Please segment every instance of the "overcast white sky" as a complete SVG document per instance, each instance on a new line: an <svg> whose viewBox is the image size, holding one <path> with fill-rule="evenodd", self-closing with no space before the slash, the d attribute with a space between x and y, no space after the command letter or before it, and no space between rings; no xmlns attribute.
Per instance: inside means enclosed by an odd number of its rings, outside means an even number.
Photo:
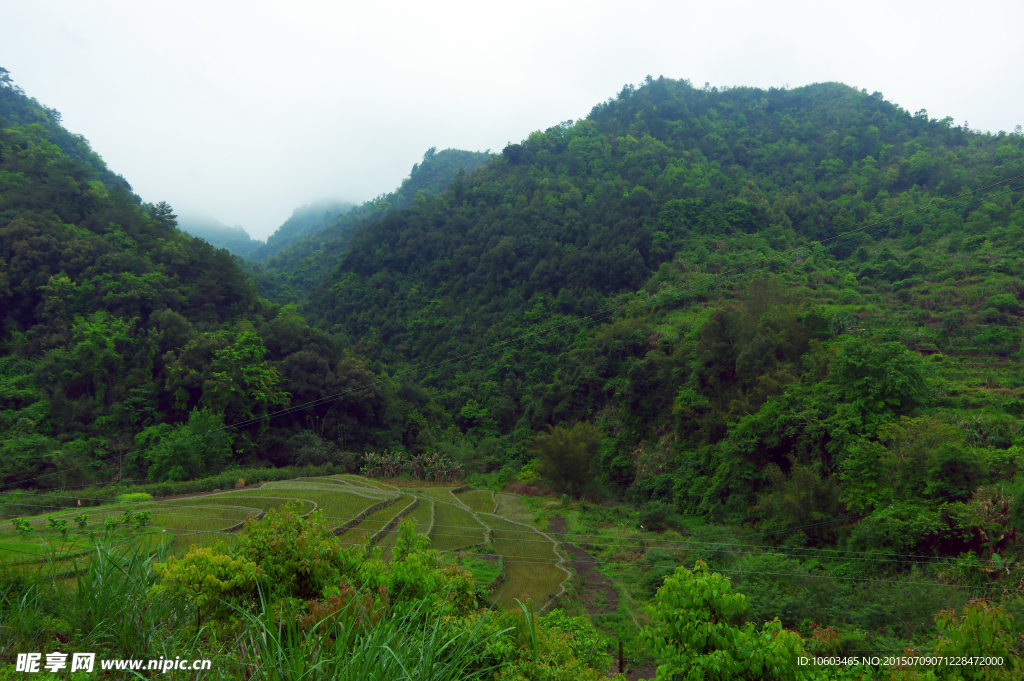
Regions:
<svg viewBox="0 0 1024 681"><path fill-rule="evenodd" d="M912 112L925 107L933 118L949 116L983 130L1010 130L1024 122L1024 65L1019 38L1019 4L1011 2L526 2L220 2L15 1L0 0L4 27L0 63L29 95L62 112L67 129L86 136L112 169L124 175L146 202L166 200L181 213L204 213L265 239L300 205L324 197L360 202L396 187L429 146L498 151L507 143L565 120L585 117L593 106L648 75L690 79L695 85L795 86L832 80L879 92Z"/></svg>

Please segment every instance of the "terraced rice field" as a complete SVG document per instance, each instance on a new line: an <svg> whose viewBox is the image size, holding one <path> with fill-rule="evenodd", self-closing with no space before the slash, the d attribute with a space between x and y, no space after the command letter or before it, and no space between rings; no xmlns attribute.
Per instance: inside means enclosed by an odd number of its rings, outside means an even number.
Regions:
<svg viewBox="0 0 1024 681"><path fill-rule="evenodd" d="M354 544L373 539L388 560L393 550L398 522L386 527L404 511L419 531L430 538L430 547L447 553L489 546L500 556L500 562L482 557L466 557L492 572L503 568L504 578L491 597L506 607L515 607L514 598L530 597L539 607L560 592L569 572L563 569L554 540L528 524L534 517L517 496L472 489L453 495L454 486L400 490L392 485L352 475L339 475L268 483L259 488L231 490L189 498L78 509L58 514L72 525L71 517L84 512L89 518L85 532L74 529L58 563L73 570L75 555L84 555L90 548L89 532L102 532L106 518L122 518L126 509L151 512L151 526L145 540L156 543L169 542L175 551L187 550L191 545L208 546L217 542L237 542L237 531L246 519L297 501L303 515L318 509L332 528L341 528L380 502L394 501L368 515L357 525L339 536L342 542ZM0 525L0 562L36 570L47 550L42 541L52 542L57 533L45 529L46 517L32 518L33 531L27 539ZM141 531L123 527L124 536Z"/></svg>
<svg viewBox="0 0 1024 681"><path fill-rule="evenodd" d="M380 493L372 495L359 492L355 490L320 484L312 485L295 483L289 484L271 483L262 488L247 492L258 496L277 497L280 501L275 507L289 500L300 500L316 503L316 510L320 511L331 528L341 527L368 508L393 496Z"/></svg>
<svg viewBox="0 0 1024 681"><path fill-rule="evenodd" d="M496 504L493 491L488 490L469 490L456 495L459 500L475 512L492 514L496 512Z"/></svg>
<svg viewBox="0 0 1024 681"><path fill-rule="evenodd" d="M401 494L395 502L375 511L353 528L338 536L343 544L358 544L366 542L372 542L375 538L379 541L394 533L393 529L383 536L382 532L394 518L416 501L414 496L407 494Z"/></svg>
<svg viewBox="0 0 1024 681"><path fill-rule="evenodd" d="M474 513L461 505L457 505L454 500L450 503L437 500L434 506L434 526L430 536L431 540L431 547L443 551L461 549L486 543L486 526L479 521Z"/></svg>
<svg viewBox="0 0 1024 681"><path fill-rule="evenodd" d="M429 536L431 531L434 511L434 502L428 498L416 497L417 505L403 518L415 522L416 532ZM384 560L390 560L397 535L397 531L391 531L376 544L381 548Z"/></svg>
<svg viewBox="0 0 1024 681"><path fill-rule="evenodd" d="M508 607L515 606L514 599L528 596L536 603L546 603L553 597L561 592L563 584L570 574L560 566L561 558L555 549L555 541L531 526L516 523L495 515L484 515L481 519L491 527L491 542L498 554L502 556L505 573L505 579L492 596L493 600Z"/></svg>
<svg viewBox="0 0 1024 681"><path fill-rule="evenodd" d="M355 475L348 475L344 474L342 475L330 476L330 479L349 484L354 486L389 492L394 492L399 491L393 486L385 483Z"/></svg>
<svg viewBox="0 0 1024 681"><path fill-rule="evenodd" d="M294 497L268 494L262 494L263 490L246 490L238 492L229 492L217 495L175 500L171 503L179 507L187 508L207 505L213 503L220 505L251 509L256 515L279 507L284 503L297 501L301 503L300 512L304 515L316 510L317 506L314 502ZM144 506L138 506L137 510L144 510Z"/></svg>
<svg viewBox="0 0 1024 681"><path fill-rule="evenodd" d="M497 510L495 514L506 519L518 522L528 522L532 520L533 516L519 496L508 494L499 493L494 495L497 506Z"/></svg>
<svg viewBox="0 0 1024 681"><path fill-rule="evenodd" d="M384 531L393 520L408 509L408 508L418 500L412 495L406 494L402 494L396 503L380 510L372 515L370 519L370 527L377 526L377 531L374 537L379 541L385 538ZM394 528L390 528L387 535L395 535Z"/></svg>

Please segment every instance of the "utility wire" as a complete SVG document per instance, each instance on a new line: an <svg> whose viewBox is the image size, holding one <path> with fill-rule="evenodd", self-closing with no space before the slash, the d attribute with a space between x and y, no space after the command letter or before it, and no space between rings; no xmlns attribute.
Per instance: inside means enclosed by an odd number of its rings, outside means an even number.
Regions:
<svg viewBox="0 0 1024 681"><path fill-rule="evenodd" d="M825 579L839 581L866 583L893 584L905 586L923 586L935 588L950 588L983 591L992 591L1005 592L1008 588L965 585L946 584L927 582L838 576L806 573L791 573L756 571L722 568L716 568L712 571L727 574L777 577L781 576L799 578ZM559 565L576 562L570 559L539 559L528 556L502 556L502 563L513 565ZM635 567L636 562L622 561L594 560L595 564L610 566L626 566ZM228 536L237 536L232 533L221 531L199 531L175 536L179 538L201 534L218 534ZM128 540L122 543L128 543L133 540ZM361 544L352 544L353 547ZM69 556L66 560L75 556Z"/></svg>
<svg viewBox="0 0 1024 681"><path fill-rule="evenodd" d="M753 544L743 544L723 542L704 542L697 540L667 540L647 539L641 535L630 538L603 537L606 541L579 542L579 537L574 538L576 542L592 547L611 549L620 549L639 541L646 549L685 550L708 548L715 554L728 553L743 555L767 555L791 558L825 558L843 562L854 561L874 564L947 565L955 558L947 557L905 554L896 554L797 547L766 547ZM480 539L481 530L491 529L492 534L537 534L539 530L527 526L520 530L499 529L483 525L477 527L458 525L440 525L434 524L432 530L442 529L471 530L474 534L463 534L444 532L439 536L466 539ZM172 507L181 512L173 513L154 509L153 522L160 523L162 518L186 518L200 520L218 520L226 523L237 519L225 519L218 516L206 516L188 512L189 507ZM352 529L357 530L379 531L395 519L375 519L371 516ZM535 544L554 545L551 539L507 538L498 541L513 541L517 544ZM172 532L219 533L223 529L170 528ZM841 554L829 556L788 554L783 551L815 551ZM349 522L356 516L321 516L325 519ZM563 538L554 542L574 543L572 539ZM1003 568L1010 570L1024 570L1024 566ZM921 560L908 560L900 558L918 558Z"/></svg>
<svg viewBox="0 0 1024 681"><path fill-rule="evenodd" d="M758 537L784 533L808 528L866 518L875 513L871 513L844 517L828 521L824 521L778 530L769 531L744 535L744 538ZM251 494L246 494L244 490L222 492L216 494L228 497L257 498L270 498L291 499L291 497L273 497L269 495ZM464 507L455 501L445 501L424 496L423 498L435 503L451 505L464 511ZM929 500L933 502L937 502L956 497L962 496L960 492ZM886 555L893 555L905 557L914 557L929 558L924 556L910 554L883 554ZM141 502L147 504L173 504L174 500L164 502L155 501L149 502ZM257 490L248 490L252 492L265 490L268 491L273 491L275 487L262 487ZM465 527L465 529L475 529L468 526L451 526L454 527ZM293 497L297 501L304 501L299 497ZM814 550L826 551L828 549L807 549ZM72 495L63 498L77 498ZM114 502L118 505L126 505L128 504ZM75 509L67 512L69 514L74 513ZM104 507L88 507L91 508L101 509ZM45 505L38 505L44 507L50 507ZM201 497L190 497L193 498L203 498ZM484 514L487 515L497 515L495 514ZM277 482L286 482L284 481L274 481ZM184 507L188 505L180 505ZM310 500L305 500L314 503Z"/></svg>

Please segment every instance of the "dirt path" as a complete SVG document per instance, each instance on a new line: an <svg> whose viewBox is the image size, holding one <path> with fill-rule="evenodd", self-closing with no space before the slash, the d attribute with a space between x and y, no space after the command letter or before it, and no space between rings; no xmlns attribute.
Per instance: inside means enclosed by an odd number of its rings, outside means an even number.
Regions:
<svg viewBox="0 0 1024 681"><path fill-rule="evenodd" d="M564 540L567 524L565 518L556 515L548 520L548 532L557 537L572 558L572 565L579 577L580 597L590 615L613 614L618 611L619 596L612 581L597 569L597 559L586 551Z"/></svg>
<svg viewBox="0 0 1024 681"><path fill-rule="evenodd" d="M619 595L611 579L600 572L597 567L597 559L586 551L564 540L567 529L567 522L564 517L557 515L548 519L547 531L559 540L572 559L572 565L579 579L579 596L591 617L618 613ZM656 673L656 666L647 665L636 668L627 665L626 678L632 681L653 678ZM608 673L609 677L618 671L618 663L615 659ZM606 630L608 634L614 633Z"/></svg>

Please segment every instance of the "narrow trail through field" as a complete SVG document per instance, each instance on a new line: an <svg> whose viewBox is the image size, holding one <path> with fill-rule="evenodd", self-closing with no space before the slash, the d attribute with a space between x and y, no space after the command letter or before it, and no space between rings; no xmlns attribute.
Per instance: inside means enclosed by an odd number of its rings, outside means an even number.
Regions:
<svg viewBox="0 0 1024 681"><path fill-rule="evenodd" d="M567 522L564 517L557 515L548 519L548 531L557 537L572 558L572 565L580 579L580 597L591 616L606 614L614 614L618 611L619 595L611 579L601 573L597 568L597 559L586 551L566 541Z"/></svg>
<svg viewBox="0 0 1024 681"><path fill-rule="evenodd" d="M619 595L612 580L600 572L597 568L598 560L593 555L565 540L568 524L565 518L558 514L548 519L547 531L555 536L572 559L571 564L579 578L579 597L596 625L600 627L600 615L616 615L619 605ZM635 667L627 664L626 678L631 681L653 678L656 673L656 666L649 664ZM619 671L618 660L614 660L606 675L611 678ZM604 632L614 637L614 632L602 627Z"/></svg>

